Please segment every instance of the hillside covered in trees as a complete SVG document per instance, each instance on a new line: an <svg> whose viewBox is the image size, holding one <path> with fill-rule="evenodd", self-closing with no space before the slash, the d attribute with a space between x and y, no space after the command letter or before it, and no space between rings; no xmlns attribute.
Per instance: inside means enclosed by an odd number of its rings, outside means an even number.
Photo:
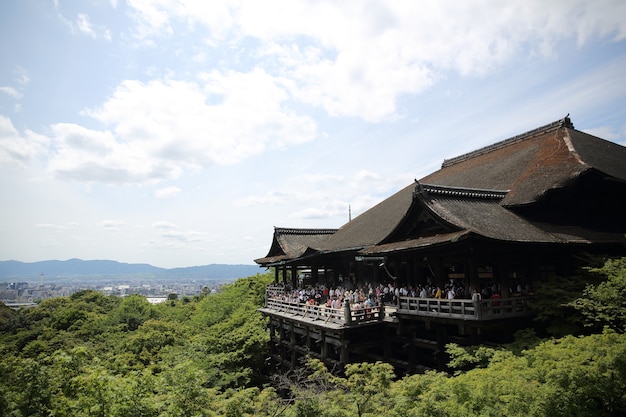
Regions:
<svg viewBox="0 0 626 417"><path fill-rule="evenodd" d="M538 300L540 334L531 330L521 333L511 346L462 348L454 345L447 346L454 374L432 371L417 375L395 375L392 366L382 363L348 365L340 377L332 373L319 362L312 359L300 369L280 374L268 364L266 321L256 309L262 305L265 286L272 281L272 273L244 278L223 287L220 293L172 300L153 306L140 296L116 297L85 290L69 297L44 300L38 307L17 312L0 305L0 416L299 416L626 416L626 259L619 259L587 272L599 278L586 288L547 282L543 300Z"/></svg>

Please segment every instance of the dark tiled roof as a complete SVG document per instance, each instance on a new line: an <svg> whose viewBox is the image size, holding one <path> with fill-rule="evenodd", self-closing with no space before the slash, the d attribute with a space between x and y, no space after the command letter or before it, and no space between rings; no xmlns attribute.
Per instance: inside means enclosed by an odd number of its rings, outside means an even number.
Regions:
<svg viewBox="0 0 626 417"><path fill-rule="evenodd" d="M433 213L446 222L455 226L462 230L488 238L501 241L547 243L561 243L626 242L622 232L609 233L594 231L581 227L533 222L500 205L498 200L468 195L459 197L447 195L442 196L429 194L426 198L420 196L424 201L424 205Z"/></svg>
<svg viewBox="0 0 626 417"><path fill-rule="evenodd" d="M466 237L470 234L467 230L438 234L437 235L406 240L384 244L371 246L358 253L364 255L383 255L390 253L434 246L445 243L458 241Z"/></svg>
<svg viewBox="0 0 626 417"><path fill-rule="evenodd" d="M539 201L551 190L568 187L586 172L595 172L619 181L626 181L626 148L574 129L569 117L565 118L478 150L444 161L441 169L409 185L333 232L317 234L309 229L276 229L272 248L266 257L256 261L262 264L268 260L294 259L305 254L336 252L353 250L365 255L405 250L456 241L472 235L503 241L549 243L624 242L624 233L603 233L579 227L534 223L516 213L516 207L531 205ZM431 215L440 220L443 228L426 236L413 233L398 233L406 226L415 228L413 218L421 210L426 210Z"/></svg>
<svg viewBox="0 0 626 417"><path fill-rule="evenodd" d="M416 183L414 194L420 205L440 219L458 229L433 235L369 246L358 253L367 256L376 256L434 246L459 241L473 235L495 240L522 243L546 243L577 244L626 242L622 232L610 233L591 230L582 227L557 225L533 222L517 215L512 211L500 205L499 201L503 198L503 192L483 190L473 190L465 188L441 187Z"/></svg>
<svg viewBox="0 0 626 417"><path fill-rule="evenodd" d="M549 190L565 186L585 171L595 169L620 179L626 179L626 148L575 130L568 118L561 120L459 157L444 161L441 169L421 179L420 182L434 185L501 190L510 190L502 203L506 206L525 205L536 201Z"/></svg>
<svg viewBox="0 0 626 417"><path fill-rule="evenodd" d="M254 260L256 263L264 265L297 258L308 252L321 249L326 241L338 230L336 229L317 229L287 228L275 227L272 245L266 257Z"/></svg>
<svg viewBox="0 0 626 417"><path fill-rule="evenodd" d="M574 150L578 155L581 161L585 164L609 176L626 181L626 147L617 144L585 133L574 130L568 130L569 138Z"/></svg>
<svg viewBox="0 0 626 417"><path fill-rule="evenodd" d="M553 242L558 241L553 236L537 228L512 212L501 206L498 200L493 199L464 197L432 196L426 200L426 206L440 218L460 229L470 231L486 237L501 240L514 241Z"/></svg>
<svg viewBox="0 0 626 417"><path fill-rule="evenodd" d="M340 228L324 245L324 249L328 251L359 249L379 243L392 232L403 219L412 203L413 197L414 185L411 184L355 218Z"/></svg>
<svg viewBox="0 0 626 417"><path fill-rule="evenodd" d="M474 158L481 155L486 154L522 141L532 136L556 130L557 128L564 127L573 128L571 121L567 115L565 118L531 130L526 132L504 140L453 158L445 160L442 164L442 168L470 159Z"/></svg>
<svg viewBox="0 0 626 417"><path fill-rule="evenodd" d="M615 241L619 236L608 234L599 235L595 232L554 227L548 228L534 224L510 210L513 206L529 204L539 200L547 191L567 185L584 172L593 169L621 180L626 180L626 148L574 129L569 116L562 119L475 151L444 161L441 169L423 178L413 186L407 187L346 225L328 242L327 249L364 247L364 253L380 250L370 246L383 242L383 248L400 247L445 241L447 236L456 236L456 232L441 235L425 237L413 242L391 242L385 239L407 216L414 197L421 199L424 206L443 221L463 231L494 239L521 242L587 242L594 239Z"/></svg>

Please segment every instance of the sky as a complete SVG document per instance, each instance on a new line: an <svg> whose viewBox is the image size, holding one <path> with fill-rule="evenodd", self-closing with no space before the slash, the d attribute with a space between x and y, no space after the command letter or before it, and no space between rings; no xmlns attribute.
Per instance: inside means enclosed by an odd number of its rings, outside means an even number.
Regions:
<svg viewBox="0 0 626 417"><path fill-rule="evenodd" d="M0 260L106 259L171 268L217 263L252 264L269 251L274 227L337 228L418 179L440 168L442 161L555 121L569 114L577 129L626 146L626 3L622 0L473 0L469 1L363 0L4 0L0 5Z"/></svg>

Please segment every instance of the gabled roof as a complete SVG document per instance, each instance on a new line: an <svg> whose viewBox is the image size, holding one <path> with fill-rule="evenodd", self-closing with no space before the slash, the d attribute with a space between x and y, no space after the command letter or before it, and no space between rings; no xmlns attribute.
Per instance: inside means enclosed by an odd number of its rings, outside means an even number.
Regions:
<svg viewBox="0 0 626 417"><path fill-rule="evenodd" d="M420 210L437 219L439 224L447 224L447 229L433 235L416 236L402 240L390 240L378 245L373 245L359 252L362 255L383 255L394 252L430 247L462 240L472 236L478 236L492 240L522 243L528 242L537 243L560 243L577 244L626 242L622 232L609 233L591 230L582 227L557 225L533 222L518 215L500 204L507 192L492 190L474 190L466 188L445 187L416 183L415 187L416 191L412 211L415 215Z"/></svg>
<svg viewBox="0 0 626 417"><path fill-rule="evenodd" d="M267 265L279 262L298 258L308 253L314 252L321 249L323 245L338 229L314 229L292 228L285 228L275 227L272 244L268 254L263 258L256 259L255 262L261 265Z"/></svg>
<svg viewBox="0 0 626 417"><path fill-rule="evenodd" d="M565 186L584 172L593 169L620 180L626 180L626 147L575 130L568 116L552 123L469 153L444 161L441 169L421 179L420 182L434 185L499 190L510 190L501 204L507 206L525 205L537 201L549 190Z"/></svg>
<svg viewBox="0 0 626 417"><path fill-rule="evenodd" d="M540 199L546 191L564 186L587 170L595 169L626 180L626 165L618 162L626 160L626 148L608 141L574 130L569 116L549 124L466 154L444 161L441 169L421 179L418 183L429 187L432 209L443 220L449 220L461 229L474 230L487 236L518 240L552 241L551 238L503 207L528 204ZM389 243L389 238L409 216L416 188L411 184L343 226L332 236L324 246L327 251L362 249L373 245ZM461 197L463 193L469 193L482 198L495 193L499 199L449 199L454 193ZM525 232L517 231L515 236L505 236L513 230L504 225L519 223L519 230L526 228ZM495 228L506 229L496 233Z"/></svg>
<svg viewBox="0 0 626 417"><path fill-rule="evenodd" d="M306 234L295 232L308 229L289 229L295 233L275 232L274 242L268 256L255 262L268 264L268 260L295 259L306 254L354 251L365 255L405 250L454 242L472 236L511 242L562 243L624 242L623 230L612 233L601 232L574 225L543 224L521 216L520 207L527 207L548 199L547 194L551 191L569 187L585 174L594 172L593 178L606 178L626 184L626 147L575 130L569 116L557 121L478 150L444 161L441 169L409 185L333 232L316 236L314 244L304 240ZM436 224L423 234L425 228L419 229L429 219Z"/></svg>
<svg viewBox="0 0 626 417"><path fill-rule="evenodd" d="M506 192L502 191L474 190L462 188L458 189L451 187L441 187L424 184L422 192L416 194L416 198L423 207L445 222L452 225L461 230L465 230L486 237L500 240L511 241L553 242L557 241L553 236L536 227L527 221L501 205L501 201L505 198Z"/></svg>

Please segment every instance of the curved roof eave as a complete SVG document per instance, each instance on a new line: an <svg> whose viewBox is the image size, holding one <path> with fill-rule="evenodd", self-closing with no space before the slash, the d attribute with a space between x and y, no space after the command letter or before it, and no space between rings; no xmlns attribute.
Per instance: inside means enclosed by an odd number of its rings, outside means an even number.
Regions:
<svg viewBox="0 0 626 417"><path fill-rule="evenodd" d="M359 252L360 255L368 256L369 255L383 255L391 253L395 253L415 250L435 247L450 243L452 243L469 238L474 233L467 230L461 230L453 232L418 238L372 246Z"/></svg>

